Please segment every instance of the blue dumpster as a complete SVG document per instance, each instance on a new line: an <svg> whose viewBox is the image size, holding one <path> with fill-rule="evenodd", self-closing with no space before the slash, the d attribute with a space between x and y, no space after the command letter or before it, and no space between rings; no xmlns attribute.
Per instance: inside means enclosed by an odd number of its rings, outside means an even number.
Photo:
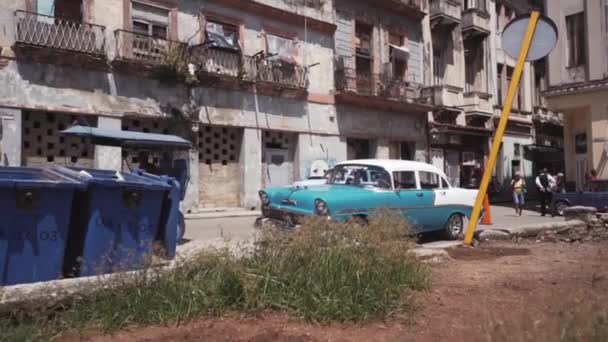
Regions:
<svg viewBox="0 0 608 342"><path fill-rule="evenodd" d="M172 186L163 203L163 207L161 219L161 225L158 240L163 242L166 257L171 258L175 258L177 244L183 237L181 233L183 229L179 227L183 222L183 217L179 209L179 205L182 198L182 189L179 181L174 178L166 176L158 176L147 173L140 169L135 169L133 173L154 182L158 182Z"/></svg>
<svg viewBox="0 0 608 342"><path fill-rule="evenodd" d="M170 189L169 185L154 181L132 174L106 170L54 168L57 172L81 181L86 185L86 191L77 193L74 203L65 267L66 274L73 276L89 276L142 268L152 254L154 241L158 235L164 199Z"/></svg>
<svg viewBox="0 0 608 342"><path fill-rule="evenodd" d="M48 169L8 167L0 167L0 285L11 285L53 280L61 277L70 220L70 211L75 191L81 184Z"/></svg>

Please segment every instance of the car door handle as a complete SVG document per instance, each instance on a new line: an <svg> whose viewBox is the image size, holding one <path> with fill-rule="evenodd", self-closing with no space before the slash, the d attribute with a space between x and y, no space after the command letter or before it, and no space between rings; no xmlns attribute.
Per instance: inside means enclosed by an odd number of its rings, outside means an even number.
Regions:
<svg viewBox="0 0 608 342"><path fill-rule="evenodd" d="M419 197L423 197L425 195L422 193L417 193L418 198Z"/></svg>

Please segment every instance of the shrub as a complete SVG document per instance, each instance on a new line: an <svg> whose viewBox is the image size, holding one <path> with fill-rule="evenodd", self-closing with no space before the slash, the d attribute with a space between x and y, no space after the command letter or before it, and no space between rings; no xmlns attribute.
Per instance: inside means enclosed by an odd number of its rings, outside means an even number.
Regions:
<svg viewBox="0 0 608 342"><path fill-rule="evenodd" d="M3 332L2 338L10 340L44 339L70 329L98 328L110 331L133 325L142 325L169 322L179 322L204 315L219 314L232 310L255 312L267 310L285 310L308 320L319 321L360 321L373 318L383 318L411 307L408 294L413 290L426 289L429 283L429 271L414 259L410 253L412 242L404 238L408 232L407 226L401 217L388 212L379 212L370 219L368 224L363 226L354 221L335 223L322 218L311 218L295 231L289 232L273 229L266 230L253 248L245 251L238 257L227 248L203 253L194 260L167 274L152 274L131 286L120 289L103 289L83 299L76 299L59 307L34 313L15 312L0 319L0 328Z"/></svg>

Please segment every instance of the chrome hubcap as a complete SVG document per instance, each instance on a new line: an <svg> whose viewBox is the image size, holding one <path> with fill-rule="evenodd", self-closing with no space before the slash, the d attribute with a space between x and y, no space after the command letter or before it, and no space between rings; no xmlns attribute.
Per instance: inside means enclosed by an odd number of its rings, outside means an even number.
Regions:
<svg viewBox="0 0 608 342"><path fill-rule="evenodd" d="M462 231L462 227L463 225L462 220L460 217L460 216L455 215L450 219L449 226L451 231L454 235L458 235Z"/></svg>

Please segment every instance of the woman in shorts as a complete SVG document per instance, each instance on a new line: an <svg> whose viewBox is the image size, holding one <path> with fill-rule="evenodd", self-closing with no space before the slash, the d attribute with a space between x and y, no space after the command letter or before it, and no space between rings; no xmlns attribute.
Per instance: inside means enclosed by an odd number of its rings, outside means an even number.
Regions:
<svg viewBox="0 0 608 342"><path fill-rule="evenodd" d="M521 216L524 204L524 199L526 191L526 185L524 180L518 172L514 177L511 183L512 193L513 191L513 198L515 206L516 215Z"/></svg>

